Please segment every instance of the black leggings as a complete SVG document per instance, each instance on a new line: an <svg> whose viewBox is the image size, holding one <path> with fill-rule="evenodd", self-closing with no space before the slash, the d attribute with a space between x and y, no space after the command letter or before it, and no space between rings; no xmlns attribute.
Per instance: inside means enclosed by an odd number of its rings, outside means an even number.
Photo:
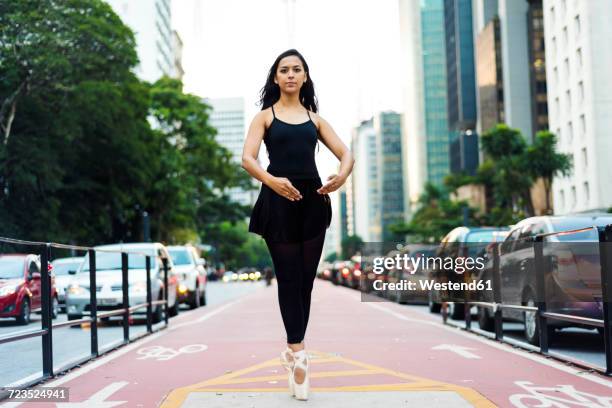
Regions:
<svg viewBox="0 0 612 408"><path fill-rule="evenodd" d="M321 256L326 231L324 228L319 235L307 241L292 243L266 241L274 266L278 288L278 296L281 314L287 335L287 343L292 344L300 343L304 338L309 317L312 290L318 264Z"/></svg>

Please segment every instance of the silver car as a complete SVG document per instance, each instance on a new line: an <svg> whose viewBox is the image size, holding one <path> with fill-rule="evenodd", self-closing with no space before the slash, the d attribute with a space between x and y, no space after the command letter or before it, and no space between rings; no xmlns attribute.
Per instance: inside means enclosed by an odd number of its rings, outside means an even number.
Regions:
<svg viewBox="0 0 612 408"><path fill-rule="evenodd" d="M121 253L112 251L119 251L128 252L129 307L146 302L146 263L144 254L151 256L151 267L150 272L152 300L160 300L164 298L163 283L164 272L162 259L166 259L168 266L168 297L169 315L174 316L179 313L179 305L177 295L178 278L175 272L172 260L165 246L160 243L128 243L99 246L95 247L96 253L96 279L97 311L104 311L117 309L122 307L122 284ZM66 311L68 320L80 319L84 315L90 312L89 256L86 255L72 283L66 290ZM153 310L153 322L160 322L163 318L163 305L157 305ZM133 314L146 314L146 308L139 308Z"/></svg>
<svg viewBox="0 0 612 408"><path fill-rule="evenodd" d="M52 270L55 275L55 282L58 295L59 306L62 311L65 311L65 291L72 281L83 261L83 257L71 257L67 258L59 258L52 261Z"/></svg>
<svg viewBox="0 0 612 408"><path fill-rule="evenodd" d="M174 267L176 272L179 277L179 283L178 294L180 303L188 304L192 310L206 304L206 292L207 278L205 266L206 261L198 256L196 249L190 245L181 245L179 246L168 246L167 248L173 260Z"/></svg>

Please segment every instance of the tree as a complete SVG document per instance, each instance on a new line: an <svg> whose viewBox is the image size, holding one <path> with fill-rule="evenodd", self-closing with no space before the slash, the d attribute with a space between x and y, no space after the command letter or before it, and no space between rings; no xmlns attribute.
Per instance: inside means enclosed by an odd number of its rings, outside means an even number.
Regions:
<svg viewBox="0 0 612 408"><path fill-rule="evenodd" d="M552 212L550 200L550 195L552 183L554 176L559 174L565 176L569 175L572 165L569 155L556 152L556 148L557 140L556 135L548 131L541 131L536 134L533 144L527 148L526 157L526 163L528 171L535 180L541 176L544 182L546 201L546 212L547 214Z"/></svg>

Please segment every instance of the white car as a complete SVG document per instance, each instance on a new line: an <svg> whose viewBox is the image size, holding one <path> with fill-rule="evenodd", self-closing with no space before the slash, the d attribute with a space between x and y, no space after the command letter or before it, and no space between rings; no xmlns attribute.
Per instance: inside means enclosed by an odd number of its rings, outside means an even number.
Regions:
<svg viewBox="0 0 612 408"><path fill-rule="evenodd" d="M203 258L199 258L196 250L193 246L187 245L181 246L167 246L168 250L173 260L175 270L179 278L179 285L178 290L179 302L188 304L192 310L206 304L206 287L207 283L206 262Z"/></svg>
<svg viewBox="0 0 612 408"><path fill-rule="evenodd" d="M83 261L83 257L71 257L67 258L60 258L56 259L51 262L52 270L55 275L55 282L58 295L59 306L62 311L65 311L65 290L69 285L71 283Z"/></svg>
<svg viewBox="0 0 612 408"><path fill-rule="evenodd" d="M164 272L162 259L168 259L168 304L170 316L175 316L179 310L179 304L177 295L178 277L174 271L173 262L165 246L160 243L126 243L119 244L96 246L96 277L97 311L104 311L117 309L122 307L122 258L120 252L106 252L110 251L118 251L151 254L151 267L150 272L152 300L162 300L164 296ZM89 255L86 255L73 282L66 291L66 311L68 320L80 319L85 314L89 314L90 307ZM146 257L141 255L128 254L129 307L146 302ZM163 305L157 305L153 310L153 322L159 322L164 318ZM139 308L133 314L146 314L146 308Z"/></svg>

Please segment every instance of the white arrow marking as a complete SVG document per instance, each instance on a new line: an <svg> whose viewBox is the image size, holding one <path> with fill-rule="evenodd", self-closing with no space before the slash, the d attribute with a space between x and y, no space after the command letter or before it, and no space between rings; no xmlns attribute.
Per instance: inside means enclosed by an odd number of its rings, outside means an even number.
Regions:
<svg viewBox="0 0 612 408"><path fill-rule="evenodd" d="M475 349L467 347L449 344L442 344L431 348L437 350L446 350L451 351L465 358L472 359L480 359L481 357L475 354L468 351L469 350L475 350Z"/></svg>
<svg viewBox="0 0 612 408"><path fill-rule="evenodd" d="M93 395L86 401L71 403L56 403L57 408L111 408L125 403L128 401L106 401L106 399L120 389L130 383L126 381L118 382L110 384Z"/></svg>

